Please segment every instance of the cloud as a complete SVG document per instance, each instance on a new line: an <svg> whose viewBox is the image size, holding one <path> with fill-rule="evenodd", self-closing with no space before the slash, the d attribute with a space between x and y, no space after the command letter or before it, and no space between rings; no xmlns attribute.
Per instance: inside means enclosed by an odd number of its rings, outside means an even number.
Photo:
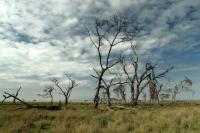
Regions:
<svg viewBox="0 0 200 133"><path fill-rule="evenodd" d="M198 61L199 56L199 37L200 31L198 27L200 27L200 4L199 0L170 0L164 1L150 0L126 0L122 1L118 0L98 0L100 1L86 0L82 1L78 0L45 0L41 1L27 0L14 1L2 0L0 2L0 56L0 80L15 85L21 81L28 84L29 92L34 83L46 82L51 77L58 77L63 78L63 73L68 73L79 81L83 88L94 88L95 81L91 83L91 79L89 75L93 73L92 68L98 66L96 50L92 45L83 27L87 26L91 29L95 17L108 17L115 13L120 13L129 17L132 21L136 20L144 26L144 30L136 37L134 43L137 47L138 54L147 60L158 61L162 64L179 64L184 66L186 61L189 68ZM121 51L125 51L128 57L130 53L129 45L123 45L113 51L114 57ZM81 96L76 93L77 98ZM86 85L91 84L91 87ZM82 93L85 90L81 89Z"/></svg>

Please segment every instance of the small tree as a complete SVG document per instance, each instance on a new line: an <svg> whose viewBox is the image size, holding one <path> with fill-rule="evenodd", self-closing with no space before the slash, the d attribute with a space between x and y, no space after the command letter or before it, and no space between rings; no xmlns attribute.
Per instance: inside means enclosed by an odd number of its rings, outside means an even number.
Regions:
<svg viewBox="0 0 200 133"><path fill-rule="evenodd" d="M73 88L77 86L77 85L76 81L70 78L69 76L65 75L68 79L68 84L63 86L64 85L60 85L60 82L55 78L50 80L55 84L55 85L61 92L64 96L65 100L65 105L69 104L68 103L69 98L71 94Z"/></svg>
<svg viewBox="0 0 200 133"><path fill-rule="evenodd" d="M43 90L43 94L37 94L40 96L44 98L50 98L51 100L51 106L53 103L53 91L56 89L54 87L50 85L46 85L44 89Z"/></svg>
<svg viewBox="0 0 200 133"><path fill-rule="evenodd" d="M185 78L185 79L180 81L179 83L176 82L171 80L171 82L169 79L170 89L169 87L168 92L172 93L171 94L172 101L176 101L176 97L178 93L179 94L184 91L192 91L191 87L192 85L192 80L186 77Z"/></svg>
<svg viewBox="0 0 200 133"><path fill-rule="evenodd" d="M109 19L96 19L95 22L94 26L94 30L89 30L87 27L88 35L92 43L95 47L97 51L99 59L99 64L100 68L93 68L96 74L92 76L97 79L97 84L96 91L94 99L95 108L98 108L99 102L99 95L100 89L106 86L103 80L106 73L113 67L120 62L119 61L119 60L111 58L113 48L126 42L128 42L132 41L135 34L139 29L139 27L138 26L132 27L131 26L132 30L130 30L129 23L127 18L119 15L115 15Z"/></svg>
<svg viewBox="0 0 200 133"><path fill-rule="evenodd" d="M117 79L116 78L113 78L109 80L109 83L107 83L107 82L104 78L102 81L104 84L103 88L105 91L105 93L107 97L108 106L111 106L112 102L111 104L112 99L111 101L111 96L110 91L112 87L119 86L125 84L125 82L120 82L122 81L118 82L113 83L115 82L113 81Z"/></svg>
<svg viewBox="0 0 200 133"><path fill-rule="evenodd" d="M114 92L117 96L118 98L122 97L121 98L125 103L126 101L126 96L125 89L125 85L121 84L119 85L117 85L113 90Z"/></svg>

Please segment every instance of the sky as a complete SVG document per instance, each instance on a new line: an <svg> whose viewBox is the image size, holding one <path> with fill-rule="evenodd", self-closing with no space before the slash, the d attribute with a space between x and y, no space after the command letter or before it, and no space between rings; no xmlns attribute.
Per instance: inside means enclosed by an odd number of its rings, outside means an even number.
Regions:
<svg viewBox="0 0 200 133"><path fill-rule="evenodd" d="M93 74L93 67L98 66L96 49L93 46L84 28L92 26L95 18L105 18L117 13L125 16L134 21L135 20L143 26L143 35L134 38L134 43L141 58L151 60L154 62L159 62L162 67L172 63L175 67L174 70L170 72L169 77L178 81L182 79L186 76L193 80L193 87L197 92L193 95L183 95L178 97L181 99L200 99L200 82L200 16L200 0L107 0L43 0L39 1L33 0L0 0L0 91L1 96L4 91L15 92L18 87L22 85L22 91L19 96L24 99L29 100L38 99L43 100L36 95L41 92L45 85L50 83L48 79L56 77L64 82L64 74L66 73L76 80L79 86L73 90L71 99L78 100L90 99L94 96L95 80L91 78L90 74ZM116 51L126 50L128 47L119 47ZM61 96L57 93L55 96L57 100L60 100Z"/></svg>

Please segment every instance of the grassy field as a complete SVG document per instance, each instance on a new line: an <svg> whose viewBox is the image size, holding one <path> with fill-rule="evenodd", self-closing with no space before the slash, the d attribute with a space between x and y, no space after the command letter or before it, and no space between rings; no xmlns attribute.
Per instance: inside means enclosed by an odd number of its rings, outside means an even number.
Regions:
<svg viewBox="0 0 200 133"><path fill-rule="evenodd" d="M109 109L103 104L100 109L96 110L93 109L93 105L89 103L70 103L69 106L59 111L54 111L31 109L23 109L21 105L13 105L8 103L0 105L0 133L152 133L200 133L200 102L179 102L172 104L166 103L162 106L154 105L153 107L148 105L144 106L141 108L118 110L113 110Z"/></svg>

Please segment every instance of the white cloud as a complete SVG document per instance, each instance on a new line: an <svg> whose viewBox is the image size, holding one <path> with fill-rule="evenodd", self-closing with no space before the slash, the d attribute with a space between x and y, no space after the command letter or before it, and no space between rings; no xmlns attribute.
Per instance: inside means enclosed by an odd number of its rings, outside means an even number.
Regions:
<svg viewBox="0 0 200 133"><path fill-rule="evenodd" d="M83 30L83 26L91 26L92 20L91 18L98 16L109 16L116 12L121 12L130 15L132 19L138 18L140 22L145 23L145 27L148 33L143 36L136 39L134 43L140 45L140 53L145 54L149 51L155 48L160 48L161 50L153 55L162 58L161 52L165 49L175 50L181 53L182 49L189 50L200 44L194 39L191 36L199 35L199 28L200 13L199 9L195 9L191 15L187 16L191 6L198 7L200 4L199 0L193 0L171 1L175 4L169 4L165 1L160 1L154 0L150 1L146 0L126 0L122 1L118 0L98 0L100 1L86 0L82 1L78 0L45 0L41 1L29 0L0 0L0 57L0 80L9 82L15 86L19 80L25 83L31 82L39 84L40 80L44 80L54 76L57 77L62 77L65 72L69 73L78 79L85 88L87 83L90 83L87 79L92 72L92 67L98 65L96 54L96 49L92 46L89 38L88 38ZM113 52L126 51L130 53L129 44L128 44L115 48ZM194 17L191 22L188 17ZM176 21L177 17L181 19L177 23ZM168 25L170 21L173 25ZM29 88L33 85L27 85ZM189 41L190 46L187 45ZM3 86L7 87L4 83Z"/></svg>

